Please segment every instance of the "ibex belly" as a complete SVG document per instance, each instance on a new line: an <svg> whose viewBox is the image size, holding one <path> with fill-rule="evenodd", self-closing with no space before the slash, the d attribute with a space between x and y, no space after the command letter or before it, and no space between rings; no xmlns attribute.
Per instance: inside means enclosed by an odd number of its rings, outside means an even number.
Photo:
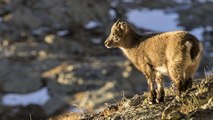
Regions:
<svg viewBox="0 0 213 120"><path fill-rule="evenodd" d="M164 75L168 76L168 71L166 66L164 64L163 66L157 67L154 69Z"/></svg>

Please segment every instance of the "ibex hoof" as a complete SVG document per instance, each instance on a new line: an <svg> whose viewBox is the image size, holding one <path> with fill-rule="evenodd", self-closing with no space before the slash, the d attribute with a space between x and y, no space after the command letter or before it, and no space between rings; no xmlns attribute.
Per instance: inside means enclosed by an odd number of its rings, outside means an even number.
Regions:
<svg viewBox="0 0 213 120"><path fill-rule="evenodd" d="M151 105L156 103L157 102L151 101L147 102Z"/></svg>
<svg viewBox="0 0 213 120"><path fill-rule="evenodd" d="M164 99L163 98L158 98L160 99L156 99L157 104L158 103L160 103L164 102Z"/></svg>
<svg viewBox="0 0 213 120"><path fill-rule="evenodd" d="M175 99L178 103L179 102L181 101L181 97L180 96L176 96Z"/></svg>
<svg viewBox="0 0 213 120"><path fill-rule="evenodd" d="M150 99L148 103L151 104L155 104L156 103L155 99L151 99L151 101Z"/></svg>

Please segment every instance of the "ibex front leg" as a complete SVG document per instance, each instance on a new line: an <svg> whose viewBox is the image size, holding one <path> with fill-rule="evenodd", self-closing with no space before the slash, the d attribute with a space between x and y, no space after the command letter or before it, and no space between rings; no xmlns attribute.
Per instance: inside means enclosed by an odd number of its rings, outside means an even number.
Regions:
<svg viewBox="0 0 213 120"><path fill-rule="evenodd" d="M148 86L148 96L149 104L152 104L156 102L156 93L154 84L156 83L154 83L155 77L154 71L149 65L145 65L144 67L143 65L143 70L142 70L147 80Z"/></svg>
<svg viewBox="0 0 213 120"><path fill-rule="evenodd" d="M165 97L164 88L164 82L162 74L158 72L156 72L155 77L155 81L157 85L157 97L156 102L159 103L164 101L164 95Z"/></svg>
<svg viewBox="0 0 213 120"><path fill-rule="evenodd" d="M149 104L152 104L156 102L156 93L154 85L154 76L153 75L149 75L147 76L146 74L146 78L148 83L148 87L149 97L148 95Z"/></svg>

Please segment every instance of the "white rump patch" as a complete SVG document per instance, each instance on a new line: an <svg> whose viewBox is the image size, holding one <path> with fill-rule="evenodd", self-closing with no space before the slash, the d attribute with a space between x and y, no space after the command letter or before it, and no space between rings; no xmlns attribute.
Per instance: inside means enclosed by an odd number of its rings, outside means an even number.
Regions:
<svg viewBox="0 0 213 120"><path fill-rule="evenodd" d="M202 43L199 43L200 53L203 52L203 47Z"/></svg>
<svg viewBox="0 0 213 120"><path fill-rule="evenodd" d="M187 49L191 49L192 45L192 43L188 41L186 41L185 45L189 48Z"/></svg>
<svg viewBox="0 0 213 120"><path fill-rule="evenodd" d="M167 75L168 77L168 71L166 67L164 66L160 66L162 67L158 67L154 69L164 75Z"/></svg>

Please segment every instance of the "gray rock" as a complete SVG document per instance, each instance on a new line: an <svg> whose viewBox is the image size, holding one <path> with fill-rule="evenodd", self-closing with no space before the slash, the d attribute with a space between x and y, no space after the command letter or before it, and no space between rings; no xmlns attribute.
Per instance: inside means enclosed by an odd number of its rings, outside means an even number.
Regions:
<svg viewBox="0 0 213 120"><path fill-rule="evenodd" d="M70 41L66 39L60 37L56 37L56 35L53 39L54 41L53 43L49 45L49 47L51 50L51 52L55 52L54 53L62 55L63 54L68 57L71 56L71 57L81 55L86 53L84 46L79 42L76 41L78 40L72 40Z"/></svg>
<svg viewBox="0 0 213 120"><path fill-rule="evenodd" d="M0 113L1 117L0 115L1 120L26 120L24 119L28 120L32 119L32 120L36 119L34 120L39 120L43 119L42 120L46 118L44 111L41 106L37 105L34 105L30 104L32 105L22 106L4 106L0 105Z"/></svg>
<svg viewBox="0 0 213 120"><path fill-rule="evenodd" d="M203 120L201 119L207 120L211 120L213 117L213 109L208 109L210 108L206 109L199 109L195 110L192 112L190 112L187 119L194 120Z"/></svg>
<svg viewBox="0 0 213 120"><path fill-rule="evenodd" d="M60 110L61 109L62 109L67 106L67 104L62 98L54 97L52 98L48 101L47 102L44 106L41 107L44 109L45 113L47 116L55 113L55 112Z"/></svg>
<svg viewBox="0 0 213 120"><path fill-rule="evenodd" d="M66 0L67 8L68 6L67 12L70 17L73 17L73 21L77 22L78 23L85 24L89 22L91 20L99 20L104 23L108 22L107 21L107 17L105 16L109 16L108 13L110 5L110 1L112 0L105 0L101 1L97 0L84 1L74 0ZM80 6L82 7L79 7Z"/></svg>
<svg viewBox="0 0 213 120"><path fill-rule="evenodd" d="M44 31L53 31L57 29L71 29L69 28L76 29L73 27L78 26L83 26L89 22L93 20L99 21L100 22L104 24L105 26L108 21L107 16L109 16L108 12L110 7L110 1L112 0L101 0L103 1L95 0L86 1L84 0L64 0L60 1L56 0L52 0L51 3L49 0L31 1L19 0L15 0L17 1L12 1L7 4L4 5L3 10L0 10L0 12L2 12L9 10L7 14L3 14L3 16L2 16L5 27L1 27L0 29L1 34L4 33L11 33L9 34L3 34L4 37L12 38L15 39L15 38L20 36L21 32L23 32L23 31L28 33L32 32L37 29L41 28L46 27L49 29Z"/></svg>
<svg viewBox="0 0 213 120"><path fill-rule="evenodd" d="M5 59L1 59L3 60L0 60L0 67L1 65L0 73L2 74L0 74L2 90L4 92L22 93L27 93L32 92L39 89L42 85L39 71L37 71L33 68L31 67L31 63L13 62L11 62ZM5 69L6 68L8 69Z"/></svg>
<svg viewBox="0 0 213 120"><path fill-rule="evenodd" d="M46 70L51 68L60 63L61 62L56 59L49 59L50 56L48 52L48 46L44 44L39 44L36 42L19 42L21 43L16 43L2 48L2 50L0 54L1 59L0 60L0 67L1 65L0 72L0 80L1 86L0 90L4 91L5 92L26 93L34 91L39 89L42 85L41 76L42 72Z"/></svg>

